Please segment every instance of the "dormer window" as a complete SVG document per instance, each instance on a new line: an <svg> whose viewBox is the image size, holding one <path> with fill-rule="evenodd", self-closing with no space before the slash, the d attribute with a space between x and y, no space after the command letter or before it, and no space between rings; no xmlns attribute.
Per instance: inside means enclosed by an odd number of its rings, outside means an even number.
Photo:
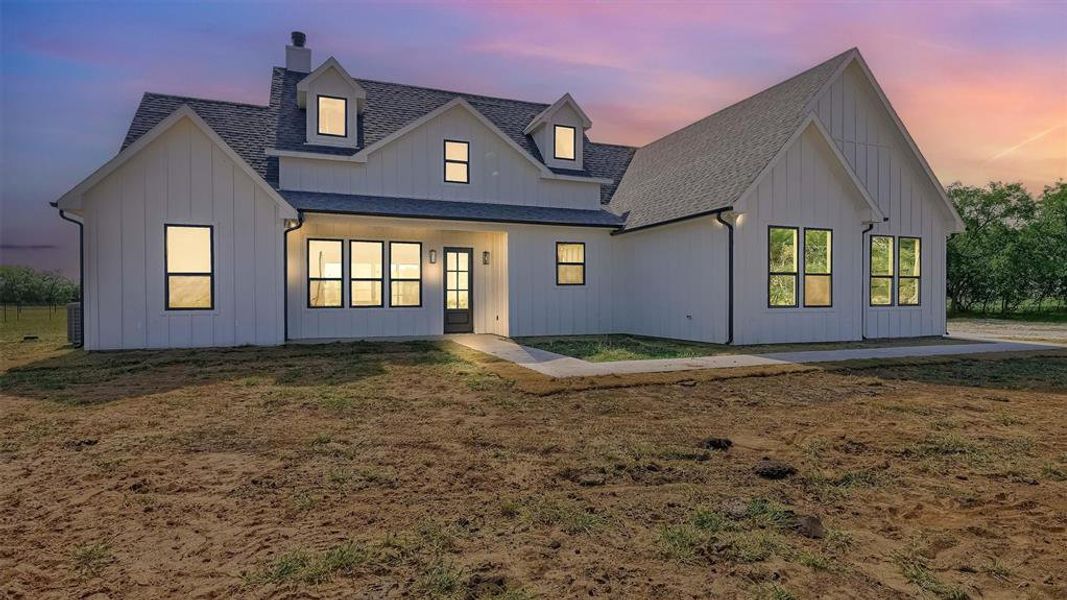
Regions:
<svg viewBox="0 0 1067 600"><path fill-rule="evenodd" d="M465 141L444 140L444 181L447 182L469 184L469 143Z"/></svg>
<svg viewBox="0 0 1067 600"><path fill-rule="evenodd" d="M563 125L554 125L554 159L575 161L576 132L576 128Z"/></svg>
<svg viewBox="0 0 1067 600"><path fill-rule="evenodd" d="M318 116L317 131L319 135L335 137L346 137L348 132L347 123L347 98L319 95L317 99Z"/></svg>

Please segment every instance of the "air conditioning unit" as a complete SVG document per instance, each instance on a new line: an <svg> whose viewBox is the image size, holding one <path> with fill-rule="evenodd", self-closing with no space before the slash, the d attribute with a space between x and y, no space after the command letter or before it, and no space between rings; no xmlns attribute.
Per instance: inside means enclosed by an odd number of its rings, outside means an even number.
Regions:
<svg viewBox="0 0 1067 600"><path fill-rule="evenodd" d="M80 302L73 302L66 305L67 315L67 339L74 347L82 347L83 343L82 336L82 308Z"/></svg>

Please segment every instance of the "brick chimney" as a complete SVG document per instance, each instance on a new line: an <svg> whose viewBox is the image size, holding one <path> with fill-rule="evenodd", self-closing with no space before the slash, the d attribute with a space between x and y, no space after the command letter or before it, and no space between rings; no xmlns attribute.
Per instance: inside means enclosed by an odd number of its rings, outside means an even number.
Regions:
<svg viewBox="0 0 1067 600"><path fill-rule="evenodd" d="M305 47L306 39L306 33L294 30L291 34L291 44L286 46L286 69L290 71L305 73L311 73L311 49Z"/></svg>

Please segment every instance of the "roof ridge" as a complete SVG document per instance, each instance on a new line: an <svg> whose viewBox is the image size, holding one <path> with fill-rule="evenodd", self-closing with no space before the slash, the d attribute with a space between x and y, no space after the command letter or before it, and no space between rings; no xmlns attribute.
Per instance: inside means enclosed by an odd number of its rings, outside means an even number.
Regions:
<svg viewBox="0 0 1067 600"><path fill-rule="evenodd" d="M640 146L634 146L626 144L622 144L606 142L597 142L590 140L588 143L601 146L608 146L617 147L636 150L640 148Z"/></svg>
<svg viewBox="0 0 1067 600"><path fill-rule="evenodd" d="M858 50L855 46L849 49L820 62L783 80L769 86L748 96L738 100L716 111L698 119L680 128L665 134L639 147L639 148L645 148L692 127L741 104L763 94L767 93L830 63L840 59L847 54Z"/></svg>
<svg viewBox="0 0 1067 600"><path fill-rule="evenodd" d="M269 109L271 104L258 104L208 98L175 94L171 94L158 92L144 91L143 97L151 96L172 98L182 100L188 100L202 102L209 102L213 103L264 109Z"/></svg>
<svg viewBox="0 0 1067 600"><path fill-rule="evenodd" d="M356 81L377 84L408 87L423 90L448 94L470 98L486 100L495 100L525 104L533 106L548 107L552 103L545 103L506 97L502 96L495 96L447 89L392 81L388 81L357 77L353 77Z"/></svg>

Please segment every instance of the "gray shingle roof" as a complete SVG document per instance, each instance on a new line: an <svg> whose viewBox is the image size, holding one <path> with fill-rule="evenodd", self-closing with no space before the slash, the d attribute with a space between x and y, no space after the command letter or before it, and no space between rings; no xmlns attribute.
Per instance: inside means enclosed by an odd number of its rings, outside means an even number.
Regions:
<svg viewBox="0 0 1067 600"><path fill-rule="evenodd" d="M732 206L779 151L808 114L808 103L854 50L849 50L789 79L644 146L636 151L609 205L611 211L626 217L625 229L633 229L678 220Z"/></svg>
<svg viewBox="0 0 1067 600"><path fill-rule="evenodd" d="M548 223L565 223L565 219L592 220L598 225L624 224L627 230L678 220L731 206L769 163L806 116L809 102L854 50L849 50L785 81L640 148L590 142L584 143L584 171L553 169L557 173L613 179L614 184L601 186L601 200L616 217L600 211L572 211L585 214L566 216L569 209L547 209L535 207L323 194L303 194L297 197L309 206L377 211L369 214L388 214L388 203L405 202L394 211L431 211L436 207L456 217L433 213L434 218L460 218L473 215L484 221L491 214L524 223L538 214ZM352 155L354 149L305 145L306 113L296 105L296 85L306 75L275 66L272 73L270 104L265 106L151 93L144 94L123 143L124 149L183 104L189 105L256 171L274 187L278 187L277 159L265 156L269 148ZM457 97L462 97L520 146L541 161L536 145L522 129L549 105L384 82L357 79L367 93L367 106L360 118L360 148L370 145ZM510 210L520 215L514 219L503 217Z"/></svg>
<svg viewBox="0 0 1067 600"><path fill-rule="evenodd" d="M398 217L496 222L607 227L616 228L623 224L619 217L605 210L587 210L494 203L464 202L354 195L281 190L280 194L294 207L302 211Z"/></svg>

